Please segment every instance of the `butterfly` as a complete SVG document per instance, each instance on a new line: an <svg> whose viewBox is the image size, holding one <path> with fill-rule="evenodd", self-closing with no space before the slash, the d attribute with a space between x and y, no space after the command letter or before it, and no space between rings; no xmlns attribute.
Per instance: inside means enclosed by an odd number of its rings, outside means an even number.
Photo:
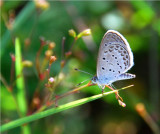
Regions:
<svg viewBox="0 0 160 134"><path fill-rule="evenodd" d="M133 54L129 45L129 44L125 38L118 32L114 30L108 30L105 34L101 42L99 49L97 63L97 69L96 76L93 77L92 80L93 83L96 84L103 89L105 88L105 85L111 85L113 82L121 80L136 78L134 74L126 73L134 64L133 59Z"/></svg>

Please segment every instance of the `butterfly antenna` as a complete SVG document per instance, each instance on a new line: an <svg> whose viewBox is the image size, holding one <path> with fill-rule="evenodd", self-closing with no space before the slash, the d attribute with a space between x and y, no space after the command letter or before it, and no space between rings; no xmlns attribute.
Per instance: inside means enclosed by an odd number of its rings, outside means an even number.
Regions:
<svg viewBox="0 0 160 134"><path fill-rule="evenodd" d="M76 68L74 69L77 71L78 71L88 74L92 76L94 76L94 75L84 71L80 70Z"/></svg>
<svg viewBox="0 0 160 134"><path fill-rule="evenodd" d="M76 85L78 86L82 84L88 80L92 78L89 78L83 81Z"/></svg>

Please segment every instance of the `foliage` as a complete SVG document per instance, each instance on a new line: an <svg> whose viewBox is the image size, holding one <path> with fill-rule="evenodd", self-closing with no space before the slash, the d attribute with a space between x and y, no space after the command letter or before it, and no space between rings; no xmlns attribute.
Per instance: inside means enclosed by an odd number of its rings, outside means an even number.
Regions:
<svg viewBox="0 0 160 134"><path fill-rule="evenodd" d="M0 2L1 10L1 51L0 55L1 59L1 73L0 77L1 81L1 122L3 131L6 130L10 133L37 133L39 134L44 133L62 133L66 134L71 133L77 134L84 133L116 133L118 131L128 134L133 133L158 133L159 129L157 124L159 115L159 91L159 80L158 76L159 72L160 48L159 42L160 32L160 21L159 12L160 2L148 1L92 1L48 1L44 0L24 1L2 1ZM134 84L135 86L124 91L120 92L121 98L119 95L117 103L114 93L94 102L86 103L92 100L96 96L102 96L101 91L97 85L93 86L88 80L86 83L76 87L77 84L91 77L90 76L74 70L78 68L95 75L96 70L96 64L98 49L99 45L104 34L109 29L117 30L124 35L128 41L134 54L134 66L129 72L136 74L137 78L130 80L113 83L117 89ZM38 120L41 114L49 112L49 115L55 113L56 109L61 109L58 114L48 117L47 113L43 119ZM82 104L80 101L87 104L69 110L65 111L66 107L69 108ZM10 130L5 125L14 123L10 128L21 126ZM24 121L29 119L34 122L23 125ZM109 88L105 88L106 93L113 93ZM123 103L126 103L126 107L122 109ZM22 121L20 124L15 121Z"/></svg>

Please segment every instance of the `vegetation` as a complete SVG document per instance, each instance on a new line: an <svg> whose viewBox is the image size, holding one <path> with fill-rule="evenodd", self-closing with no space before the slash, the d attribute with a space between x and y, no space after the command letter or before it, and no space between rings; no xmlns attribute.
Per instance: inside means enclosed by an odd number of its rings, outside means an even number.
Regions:
<svg viewBox="0 0 160 134"><path fill-rule="evenodd" d="M74 134L89 133L116 134L120 133L124 134L159 133L160 102L159 98L160 92L159 88L160 46L159 40L160 34L160 19L159 12L160 2L148 1L125 1L121 2L107 1L48 1L44 0L24 1L4 1L0 1L1 11L1 71L0 77L1 83L1 92L0 96L1 102L1 122L0 131L9 134L20 133L29 134L33 133L44 134L54 133L59 134ZM134 55L134 66L129 72L136 74L136 78L130 80L120 81L113 83L116 88L113 92L111 87L106 86L104 93L100 90L98 86L92 83L90 75L77 71L78 69L83 70L92 74L96 74L96 68L98 49L102 38L105 32L110 29L118 30L128 40Z"/></svg>

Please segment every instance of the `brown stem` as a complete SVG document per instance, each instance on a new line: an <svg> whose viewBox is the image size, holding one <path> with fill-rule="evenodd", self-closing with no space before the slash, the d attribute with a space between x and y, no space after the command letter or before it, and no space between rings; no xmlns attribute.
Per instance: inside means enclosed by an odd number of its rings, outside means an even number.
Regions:
<svg viewBox="0 0 160 134"><path fill-rule="evenodd" d="M13 78L14 74L14 61L12 59L11 66L10 78L10 82L11 84L10 88L12 91L13 85L12 84L13 80L14 76Z"/></svg>
<svg viewBox="0 0 160 134"><path fill-rule="evenodd" d="M147 111L144 104L143 103L140 103L136 104L136 108L135 106L137 113L138 111L138 113L144 120L148 125L154 133L155 134L159 134L160 132L159 126L157 124L153 119L151 116Z"/></svg>
<svg viewBox="0 0 160 134"><path fill-rule="evenodd" d="M49 78L50 71L51 67L50 63L48 68L47 75L47 79L49 79Z"/></svg>
<svg viewBox="0 0 160 134"><path fill-rule="evenodd" d="M72 51L73 47L77 40L77 37L75 37L73 42L70 48L70 51Z"/></svg>
<svg viewBox="0 0 160 134"><path fill-rule="evenodd" d="M64 57L64 47L66 38L64 36L62 39L62 50L61 59L65 58Z"/></svg>
<svg viewBox="0 0 160 134"><path fill-rule="evenodd" d="M43 45L40 45L40 47L36 55L36 67L38 74L39 77L41 75L40 68L40 64L39 66L40 62L39 60L41 51L42 51Z"/></svg>
<svg viewBox="0 0 160 134"><path fill-rule="evenodd" d="M63 98L72 94L77 93L82 89L86 87L88 87L96 84L91 84L91 82L87 83L87 84L80 87L74 89L68 92L58 96L57 97L56 95L54 100L49 102L50 103L46 102L49 104L46 104L46 106L47 107L49 107L53 105L54 103L56 107L57 105L58 107L57 103L59 99ZM46 107L45 106L43 106L41 107Z"/></svg>

